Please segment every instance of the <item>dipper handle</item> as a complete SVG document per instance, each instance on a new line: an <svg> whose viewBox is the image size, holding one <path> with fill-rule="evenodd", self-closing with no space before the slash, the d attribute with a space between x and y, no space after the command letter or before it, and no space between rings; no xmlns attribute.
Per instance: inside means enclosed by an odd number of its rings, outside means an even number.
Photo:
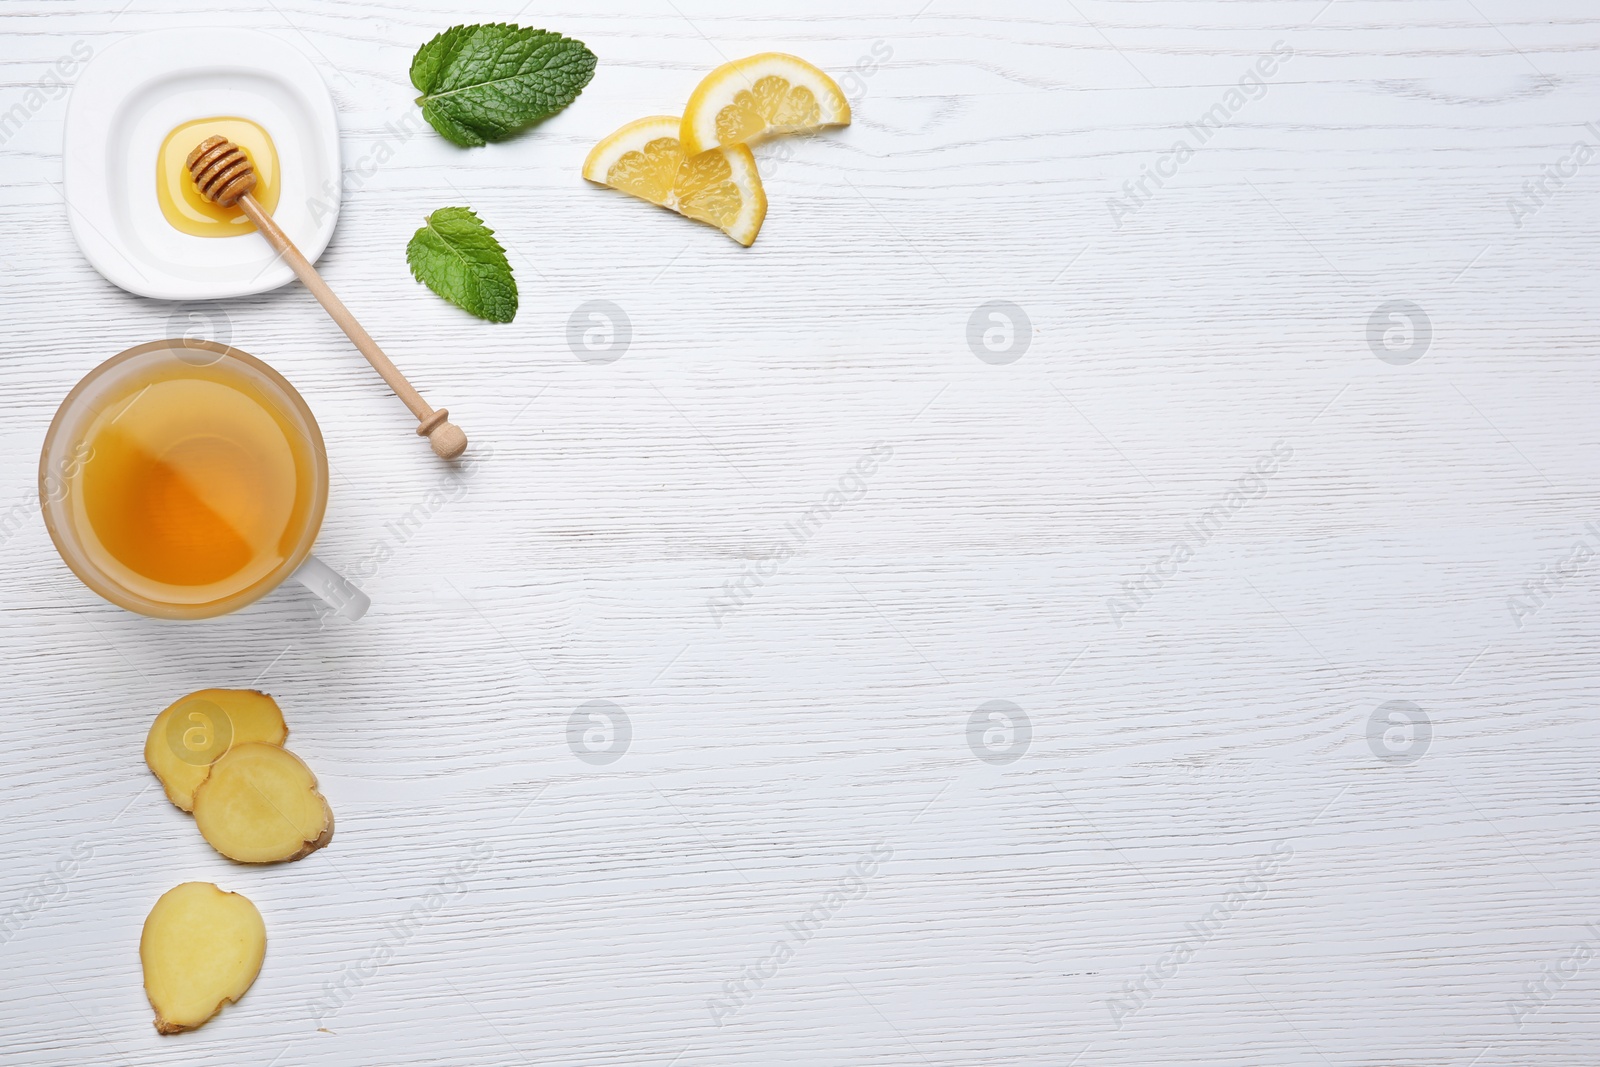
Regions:
<svg viewBox="0 0 1600 1067"><path fill-rule="evenodd" d="M428 438L436 454L451 460L466 451L467 439L461 428L448 421L447 409L433 409L413 387L253 195L256 182L253 166L243 151L221 136L212 136L201 142L185 161L202 195L224 207L236 205L245 213L342 330L418 420L417 434Z"/></svg>

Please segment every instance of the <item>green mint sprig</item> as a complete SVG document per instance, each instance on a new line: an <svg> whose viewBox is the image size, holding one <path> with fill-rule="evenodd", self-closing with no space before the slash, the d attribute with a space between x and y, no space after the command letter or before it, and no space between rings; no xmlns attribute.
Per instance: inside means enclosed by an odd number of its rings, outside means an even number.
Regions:
<svg viewBox="0 0 1600 1067"><path fill-rule="evenodd" d="M503 140L537 121L566 108L593 77L597 57L582 43L553 32L498 23L453 26L423 45L414 57L409 71L424 117L440 134L457 145L470 147Z"/></svg>
<svg viewBox="0 0 1600 1067"><path fill-rule="evenodd" d="M444 299L481 318L493 322L512 322L519 306L517 286L503 247L469 207L446 207L433 211L407 244L407 262L415 278Z"/></svg>

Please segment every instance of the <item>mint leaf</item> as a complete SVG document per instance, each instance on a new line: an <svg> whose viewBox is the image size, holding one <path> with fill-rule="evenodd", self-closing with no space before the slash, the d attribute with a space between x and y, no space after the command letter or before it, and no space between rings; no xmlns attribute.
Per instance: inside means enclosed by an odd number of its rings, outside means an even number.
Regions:
<svg viewBox="0 0 1600 1067"><path fill-rule="evenodd" d="M446 300L483 319L494 322L512 322L518 307L517 286L503 248L470 208L446 207L433 212L407 245L407 261L415 278Z"/></svg>
<svg viewBox="0 0 1600 1067"><path fill-rule="evenodd" d="M416 100L428 122L443 136L458 145L470 147L501 140L569 105L592 78L597 59L583 43L552 32L499 23L451 27L422 46L413 58L410 73L412 83L421 94Z"/></svg>

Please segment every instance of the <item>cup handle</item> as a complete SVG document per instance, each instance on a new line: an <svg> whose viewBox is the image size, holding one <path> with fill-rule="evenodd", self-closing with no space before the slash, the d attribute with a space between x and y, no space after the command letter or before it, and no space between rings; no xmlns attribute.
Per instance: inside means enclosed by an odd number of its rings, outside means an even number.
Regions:
<svg viewBox="0 0 1600 1067"><path fill-rule="evenodd" d="M371 602L368 596L332 567L314 555L309 555L291 577L324 601L335 615L351 621L359 620L370 608Z"/></svg>

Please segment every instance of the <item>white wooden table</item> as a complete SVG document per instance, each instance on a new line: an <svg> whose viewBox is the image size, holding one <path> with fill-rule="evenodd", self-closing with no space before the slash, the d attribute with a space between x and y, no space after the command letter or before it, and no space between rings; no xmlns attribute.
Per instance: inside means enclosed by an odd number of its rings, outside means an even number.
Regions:
<svg viewBox="0 0 1600 1067"><path fill-rule="evenodd" d="M598 74L573 107L515 142L462 152L427 130L407 137L412 51L464 15L454 3L269 0L218 15L202 0L7 0L0 30L2 157L0 512L4 541L0 1057L8 1064L540 1064L1573 1065L1600 1063L1600 797L1596 785L1600 554L1595 301L1600 199L1599 12L1579 0L1073 0L728 2L667 0L472 10L581 37L600 55ZM452 475L409 432L407 416L300 287L212 306L205 328L281 368L323 421L336 478L319 552L362 579L376 606L364 622L321 624L309 600L287 588L233 618L178 626L124 614L82 588L55 556L33 504L36 452L56 403L88 368L129 345L181 332L199 310L131 297L101 280L75 249L59 189L63 91L41 91L57 58L152 28L223 23L271 31L315 58L340 106L349 194L322 272L419 385L473 436L477 462ZM578 178L585 151L626 118L672 110L722 57L791 50L850 78L854 126L760 153L772 209L753 249ZM161 795L139 757L150 717L178 694L213 684L273 692L339 817L333 845L299 863L257 870L224 862ZM269 956L254 989L197 1033L158 1038L141 988L136 940L153 899L187 878L246 892L267 919ZM523 309L507 327L473 321L411 281L402 248L428 211L472 205L511 248ZM591 301L622 309L629 342L614 356Z"/></svg>

